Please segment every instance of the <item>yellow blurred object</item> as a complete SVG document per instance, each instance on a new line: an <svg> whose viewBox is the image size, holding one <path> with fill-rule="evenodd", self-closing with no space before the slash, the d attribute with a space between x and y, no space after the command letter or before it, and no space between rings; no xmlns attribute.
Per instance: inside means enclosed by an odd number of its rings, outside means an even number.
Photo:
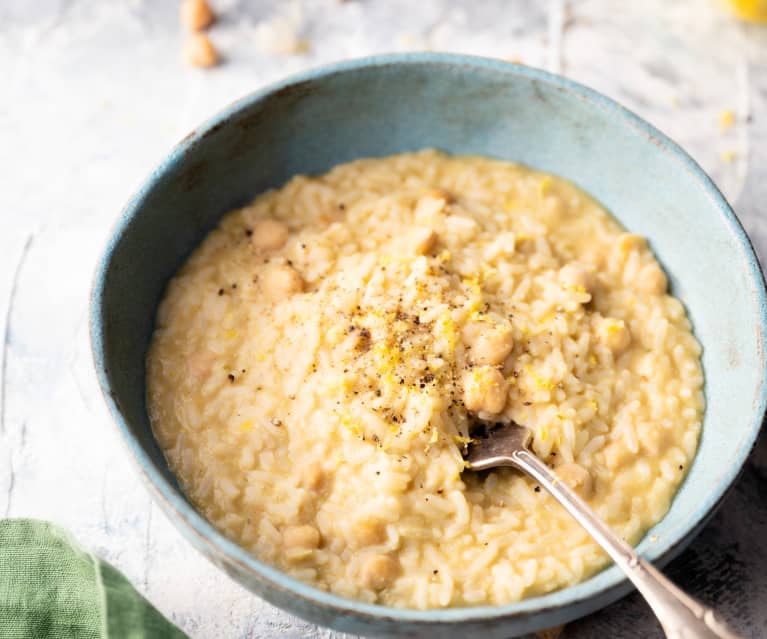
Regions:
<svg viewBox="0 0 767 639"><path fill-rule="evenodd" d="M735 124L736 120L735 113L731 110L728 109L721 112L720 111L719 118L718 117L720 133L724 133L730 129Z"/></svg>
<svg viewBox="0 0 767 639"><path fill-rule="evenodd" d="M767 0L727 0L727 4L736 15L742 19L757 22L767 22Z"/></svg>

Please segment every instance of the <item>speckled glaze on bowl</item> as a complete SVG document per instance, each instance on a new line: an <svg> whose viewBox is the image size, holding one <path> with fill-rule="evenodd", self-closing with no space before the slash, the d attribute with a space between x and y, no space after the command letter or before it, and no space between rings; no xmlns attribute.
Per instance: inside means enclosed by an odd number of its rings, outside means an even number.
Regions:
<svg viewBox="0 0 767 639"><path fill-rule="evenodd" d="M241 99L185 138L157 168L123 211L98 267L91 299L91 336L98 378L120 433L158 503L184 536L221 569L268 601L309 620L347 632L380 636L501 638L563 623L598 609L624 595L630 587L614 566L571 588L504 606L421 611L394 609L340 598L289 578L223 537L190 506L168 469L151 433L145 408L144 361L157 304L171 275L224 213L298 173L320 173L352 159L436 147L452 153L484 155L523 163L570 179L605 204L628 229L646 236L670 275L673 293L685 303L704 351L707 409L698 455L667 516L647 534L638 549L661 565L679 553L707 521L735 480L755 440L764 416L766 367L762 349L767 324L763 275L748 239L725 200L697 164L667 137L611 100L568 80L523 66L464 56L414 53L347 62L305 73Z"/></svg>

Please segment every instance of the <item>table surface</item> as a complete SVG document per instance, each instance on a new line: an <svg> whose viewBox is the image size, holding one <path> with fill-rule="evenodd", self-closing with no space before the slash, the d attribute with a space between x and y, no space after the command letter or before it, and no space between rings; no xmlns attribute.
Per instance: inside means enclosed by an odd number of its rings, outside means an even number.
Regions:
<svg viewBox="0 0 767 639"><path fill-rule="evenodd" d="M712 176L733 204L763 259L767 257L767 218L760 210L767 198L767 28L740 24L718 10L712 0L652 0L616 3L609 0L527 2L522 0L457 1L439 0L307 0L288 2L218 0L221 18L210 34L227 60L210 72L185 67L180 58L181 34L175 2L78 0L5 0L0 6L0 257L0 334L4 334L0 389L0 515L40 517L69 527L85 546L119 567L160 610L194 637L342 637L282 613L236 585L193 550L151 502L112 427L94 378L88 343L87 300L94 265L109 230L130 194L173 144L196 125L235 98L300 69L345 58L393 51L446 50L511 59L567 75L619 100L681 143ZM720 610L747 637L761 636L767 628L767 448L763 438L739 482L713 521L668 571L681 585ZM596 614L568 625L562 637L662 637L642 599L632 595ZM309 43L308 53L292 55L273 50L295 36ZM718 118L725 111L735 112L735 125L721 132Z"/></svg>

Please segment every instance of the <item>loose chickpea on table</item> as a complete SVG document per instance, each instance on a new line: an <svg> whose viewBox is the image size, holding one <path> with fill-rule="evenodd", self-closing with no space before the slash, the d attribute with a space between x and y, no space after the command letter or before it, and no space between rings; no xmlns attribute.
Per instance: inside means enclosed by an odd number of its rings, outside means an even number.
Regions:
<svg viewBox="0 0 767 639"><path fill-rule="evenodd" d="M185 42L183 52L185 60L192 66L203 68L209 68L218 64L220 58L217 50L206 34L200 33L192 36Z"/></svg>
<svg viewBox="0 0 767 639"><path fill-rule="evenodd" d="M215 15L209 5L205 0L183 0L180 7L180 19L184 27L191 32L199 32L209 27L215 20Z"/></svg>
<svg viewBox="0 0 767 639"><path fill-rule="evenodd" d="M209 68L218 64L220 60L220 55L208 36L202 32L215 22L215 14L205 0L184 0L180 7L180 20L185 29L192 34L185 42L183 48L183 57L190 65L201 68Z"/></svg>

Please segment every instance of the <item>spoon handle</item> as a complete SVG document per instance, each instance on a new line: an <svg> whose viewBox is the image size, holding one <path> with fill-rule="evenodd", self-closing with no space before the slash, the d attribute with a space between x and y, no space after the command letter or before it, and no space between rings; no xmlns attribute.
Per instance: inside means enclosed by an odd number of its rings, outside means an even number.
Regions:
<svg viewBox="0 0 767 639"><path fill-rule="evenodd" d="M528 450L518 449L510 455L509 460L512 465L532 476L560 502L566 509L594 538L624 572L651 607L669 639L742 639L720 620L713 611L690 596L676 586L651 564L638 555L631 546L618 537L594 512L591 508L548 468L544 463Z"/></svg>

